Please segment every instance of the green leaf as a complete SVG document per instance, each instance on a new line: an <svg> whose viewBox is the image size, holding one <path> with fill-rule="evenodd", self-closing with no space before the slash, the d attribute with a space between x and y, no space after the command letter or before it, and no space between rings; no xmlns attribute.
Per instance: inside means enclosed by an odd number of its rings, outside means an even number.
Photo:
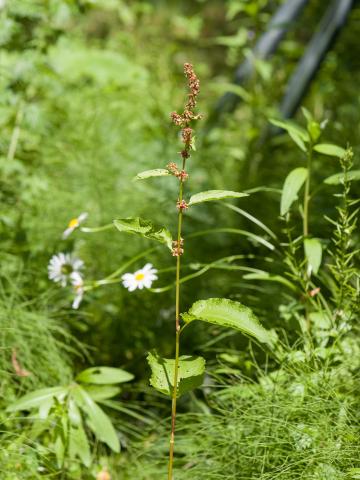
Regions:
<svg viewBox="0 0 360 480"><path fill-rule="evenodd" d="M189 205L193 205L205 202L211 201L222 200L228 198L239 198L244 197L249 195L245 193L231 191L221 190L210 190L195 194L190 198Z"/></svg>
<svg viewBox="0 0 360 480"><path fill-rule="evenodd" d="M298 146L303 152L306 152L307 150L306 146L300 135L296 132L292 130L288 132L289 135L292 139Z"/></svg>
<svg viewBox="0 0 360 480"><path fill-rule="evenodd" d="M177 392L178 397L202 385L205 371L205 359L201 357L189 356L179 356L179 362ZM162 358L155 353L148 353L147 359L152 372L150 383L155 389L171 397L174 385L174 372L175 360Z"/></svg>
<svg viewBox="0 0 360 480"><path fill-rule="evenodd" d="M271 343L270 333L264 329L251 309L238 302L223 298L211 298L206 300L202 300L195 302L187 313L181 314L185 322L190 322L194 320L200 320L222 326L233 328L240 331L245 334L252 336L262 343Z"/></svg>
<svg viewBox="0 0 360 480"><path fill-rule="evenodd" d="M55 397L61 400L66 396L69 390L68 387L59 386L50 388L40 389L25 395L7 407L7 411L29 410L35 407L38 407L51 398Z"/></svg>
<svg viewBox="0 0 360 480"><path fill-rule="evenodd" d="M94 384L113 384L126 382L130 381L135 377L130 373L119 368L107 367L93 367L85 370L81 372L77 375L76 380L80 382Z"/></svg>
<svg viewBox="0 0 360 480"><path fill-rule="evenodd" d="M84 385L83 387L88 393L94 401L99 401L108 399L113 397L117 395L122 391L119 387L115 387L110 385Z"/></svg>
<svg viewBox="0 0 360 480"><path fill-rule="evenodd" d="M345 179L345 176L343 172L336 174L326 178L323 182L330 185L337 185L343 183ZM349 181L355 181L360 180L360 170L349 170L346 175L346 179Z"/></svg>
<svg viewBox="0 0 360 480"><path fill-rule="evenodd" d="M314 150L319 153L330 156L339 157L343 157L345 153L345 149L342 148L336 145L330 144L318 144L314 146Z"/></svg>
<svg viewBox="0 0 360 480"><path fill-rule="evenodd" d="M172 240L171 233L164 227L160 227L156 226L150 221L136 217L134 218L130 218L120 219L114 220L114 224L117 229L122 232L126 232L132 234L136 234L141 236L147 238L158 241L166 245L172 251Z"/></svg>
<svg viewBox="0 0 360 480"><path fill-rule="evenodd" d="M154 170L149 170L138 173L134 179L135 181L137 180L141 180L153 177L168 176L172 175L171 174L167 169L152 169Z"/></svg>
<svg viewBox="0 0 360 480"><path fill-rule="evenodd" d="M266 272L263 272L259 273L250 273L243 276L244 279L249 280L259 280L263 281L276 282L282 284L286 286L290 289L294 291L296 291L296 287L288 280L286 278L279 275L271 275L270 273Z"/></svg>
<svg viewBox="0 0 360 480"><path fill-rule="evenodd" d="M79 457L82 463L88 468L91 464L91 455L89 443L85 432L82 424L77 425L70 425L69 434L69 454L70 458L74 459L77 457Z"/></svg>
<svg viewBox="0 0 360 480"><path fill-rule="evenodd" d="M285 120L269 119L270 123L281 128L285 130L290 134L290 132L291 132L298 137L304 142L309 142L309 134L302 127L291 121Z"/></svg>
<svg viewBox="0 0 360 480"><path fill-rule="evenodd" d="M82 387L78 386L73 392L74 400L75 398L77 404L80 408L87 416L89 426L99 440L105 443L114 451L118 453L120 450L120 444L115 430L109 418L100 407L96 404L88 393Z"/></svg>
<svg viewBox="0 0 360 480"><path fill-rule="evenodd" d="M319 240L315 238L306 238L304 241L304 247L305 255L307 259L310 268L312 273L318 274L317 273L321 264L322 256L322 246Z"/></svg>
<svg viewBox="0 0 360 480"><path fill-rule="evenodd" d="M88 467L91 463L91 457L89 444L83 426L81 415L79 410L76 404L72 398L69 403L69 418L70 422L69 429L69 452L70 458L74 459L78 456L84 465Z"/></svg>
<svg viewBox="0 0 360 480"><path fill-rule="evenodd" d="M299 191L306 179L308 174L308 169L300 167L291 171L287 177L286 177L282 191L280 212L282 216L286 214L289 210L293 202L297 199L297 195Z"/></svg>

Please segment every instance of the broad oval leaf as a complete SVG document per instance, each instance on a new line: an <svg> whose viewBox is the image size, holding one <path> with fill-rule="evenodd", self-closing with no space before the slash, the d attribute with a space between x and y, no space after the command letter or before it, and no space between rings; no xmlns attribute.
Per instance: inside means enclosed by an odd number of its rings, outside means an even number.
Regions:
<svg viewBox="0 0 360 480"><path fill-rule="evenodd" d="M340 172L342 173L335 174L329 177L324 180L324 183L331 185L338 185L344 182L345 178L344 172ZM356 181L360 180L360 170L349 170L346 175L346 179L349 181Z"/></svg>
<svg viewBox="0 0 360 480"><path fill-rule="evenodd" d="M280 212L282 216L286 214L289 210L293 202L297 199L297 195L299 191L306 179L308 174L308 169L300 167L291 171L285 180L282 191Z"/></svg>
<svg viewBox="0 0 360 480"><path fill-rule="evenodd" d="M7 411L29 410L35 407L38 407L45 402L54 397L58 398L59 400L64 398L68 393L70 387L57 386L59 387L54 387L42 389L37 390L25 395L7 407Z"/></svg>
<svg viewBox="0 0 360 480"><path fill-rule="evenodd" d="M322 256L322 247L321 243L318 239L314 238L306 238L304 241L304 247L305 255L307 259L310 271L309 273L314 272L316 275L318 271L321 264Z"/></svg>
<svg viewBox="0 0 360 480"><path fill-rule="evenodd" d="M170 233L167 228L163 227L159 227L155 225L150 221L143 219L139 217L120 219L114 220L114 225L119 231L137 235L154 240L164 244L172 251L172 237Z"/></svg>
<svg viewBox="0 0 360 480"><path fill-rule="evenodd" d="M330 144L318 144L314 146L314 150L319 153L330 156L339 157L339 158L343 157L346 151L346 150L336 145Z"/></svg>
<svg viewBox="0 0 360 480"><path fill-rule="evenodd" d="M290 132L297 136L298 137L304 142L309 142L310 138L308 132L300 126L292 121L286 120L269 119L270 123L280 128L286 130L290 135Z"/></svg>
<svg viewBox="0 0 360 480"><path fill-rule="evenodd" d="M153 177L168 176L172 175L171 174L167 169L152 169L154 170L149 170L138 173L134 178L135 182L137 180L141 180Z"/></svg>
<svg viewBox="0 0 360 480"><path fill-rule="evenodd" d="M76 380L83 383L98 384L113 384L126 382L131 381L135 376L124 370L118 368L108 367L93 367L85 370L81 372L77 375Z"/></svg>
<svg viewBox="0 0 360 480"><path fill-rule="evenodd" d="M228 198L239 198L243 197L248 196L248 194L239 192L222 190L210 190L195 194L190 198L189 205L193 205L205 202L212 201L222 200Z"/></svg>
<svg viewBox="0 0 360 480"><path fill-rule="evenodd" d="M202 300L195 302L187 313L181 314L185 322L190 322L194 320L200 320L222 326L233 328L253 337L263 343L271 343L270 333L262 326L252 310L238 302L223 298L211 298L206 300Z"/></svg>
<svg viewBox="0 0 360 480"><path fill-rule="evenodd" d="M120 450L120 444L115 430L109 418L99 406L94 401L88 393L82 387L78 386L73 391L73 397L77 404L87 417L89 426L99 440L105 443L114 451L118 453Z"/></svg>
<svg viewBox="0 0 360 480"><path fill-rule="evenodd" d="M205 371L205 359L201 357L189 356L179 356L179 362L177 392L178 397L185 393L194 389L202 385ZM167 395L171 396L174 388L174 373L175 359L170 359L162 358L155 352L148 354L147 358L152 374L150 380L150 384L157 390Z"/></svg>

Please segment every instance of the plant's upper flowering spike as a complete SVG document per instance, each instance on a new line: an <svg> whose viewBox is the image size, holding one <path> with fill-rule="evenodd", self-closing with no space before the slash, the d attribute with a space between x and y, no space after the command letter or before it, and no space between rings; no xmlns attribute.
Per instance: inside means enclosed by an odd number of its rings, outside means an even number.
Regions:
<svg viewBox="0 0 360 480"><path fill-rule="evenodd" d="M48 278L56 283L60 283L62 287L65 287L70 279L73 272L79 272L84 266L84 262L80 259L68 253L61 253L52 256L48 266Z"/></svg>
<svg viewBox="0 0 360 480"><path fill-rule="evenodd" d="M188 99L182 114L178 114L177 112L172 112L170 116L175 125L182 127L182 140L186 147L179 153L184 161L185 160L190 157L190 150L192 142L192 135L193 131L189 126L191 121L200 119L202 115L193 113L196 106L197 97L199 93L200 83L194 71L193 66L189 63L184 63L184 72L188 80L188 86L189 90Z"/></svg>
<svg viewBox="0 0 360 480"><path fill-rule="evenodd" d="M152 282L158 278L156 274L158 269L155 269L151 263L147 263L142 269L138 270L134 273L127 273L122 276L123 283L124 287L128 289L129 293L137 289L137 288L141 289L146 288L151 288Z"/></svg>
<svg viewBox="0 0 360 480"><path fill-rule="evenodd" d="M78 228L80 224L84 221L85 221L88 216L88 212L82 212L78 217L71 219L69 223L67 228L65 230L62 235L62 238L65 239L77 228Z"/></svg>
<svg viewBox="0 0 360 480"><path fill-rule="evenodd" d="M71 283L74 289L75 293L75 297L72 304L72 308L74 309L78 309L83 298L84 292L84 282L82 277L79 272L75 271L71 273L70 277Z"/></svg>

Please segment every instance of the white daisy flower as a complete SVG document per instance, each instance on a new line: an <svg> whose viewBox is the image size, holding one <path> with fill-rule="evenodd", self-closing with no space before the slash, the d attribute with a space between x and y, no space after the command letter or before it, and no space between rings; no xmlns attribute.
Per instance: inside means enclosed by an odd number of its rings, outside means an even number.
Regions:
<svg viewBox="0 0 360 480"><path fill-rule="evenodd" d="M70 278L73 287L75 292L75 297L72 304L72 308L74 309L78 309L81 302L83 298L84 290L84 282L82 277L79 272L75 271L71 273Z"/></svg>
<svg viewBox="0 0 360 480"><path fill-rule="evenodd" d="M66 230L62 233L62 238L65 239L77 228L78 228L80 224L84 221L85 221L88 216L88 212L82 212L78 217L71 219Z"/></svg>
<svg viewBox="0 0 360 480"><path fill-rule="evenodd" d="M158 278L156 275L157 269L153 268L152 264L148 263L142 268L134 273L127 273L122 276L123 283L124 287L128 289L129 293L137 289L137 288L141 289L146 288L151 288L152 282Z"/></svg>
<svg viewBox="0 0 360 480"><path fill-rule="evenodd" d="M56 283L60 283L62 287L66 286L71 274L74 272L78 272L82 269L84 265L83 261L69 253L61 253L54 255L50 260L48 267L48 278Z"/></svg>

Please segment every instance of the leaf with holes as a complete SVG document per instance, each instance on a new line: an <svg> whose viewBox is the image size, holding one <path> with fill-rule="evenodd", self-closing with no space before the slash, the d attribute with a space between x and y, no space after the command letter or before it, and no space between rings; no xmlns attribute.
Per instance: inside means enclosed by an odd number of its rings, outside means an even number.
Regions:
<svg viewBox="0 0 360 480"><path fill-rule="evenodd" d="M210 201L216 201L225 199L230 198L239 198L243 197L248 196L248 194L239 192L222 190L210 190L195 194L191 197L189 202L189 206Z"/></svg>
<svg viewBox="0 0 360 480"><path fill-rule="evenodd" d="M251 309L238 302L223 298L211 298L206 300L202 300L195 302L187 313L182 314L183 320L188 323L195 320L198 320L238 330L245 334L253 337L260 342L271 344L271 335L260 323Z"/></svg>
<svg viewBox="0 0 360 480"><path fill-rule="evenodd" d="M155 240L166 245L171 251L172 248L172 237L170 233L167 228L163 227L159 227L155 225L150 221L138 217L130 218L120 219L114 220L114 225L119 231L138 235L150 239Z"/></svg>
<svg viewBox="0 0 360 480"><path fill-rule="evenodd" d="M308 175L308 169L300 167L291 171L287 177L286 177L282 191L280 212L282 216L286 214L289 210L293 202L297 199L297 195L299 191L304 183Z"/></svg>
<svg viewBox="0 0 360 480"><path fill-rule="evenodd" d="M205 359L201 357L189 356L179 356L179 362L177 392L178 397L202 385L205 371ZM149 353L147 358L152 374L150 380L150 384L157 390L171 397L174 385L174 373L175 359L170 359L162 358L155 352Z"/></svg>

